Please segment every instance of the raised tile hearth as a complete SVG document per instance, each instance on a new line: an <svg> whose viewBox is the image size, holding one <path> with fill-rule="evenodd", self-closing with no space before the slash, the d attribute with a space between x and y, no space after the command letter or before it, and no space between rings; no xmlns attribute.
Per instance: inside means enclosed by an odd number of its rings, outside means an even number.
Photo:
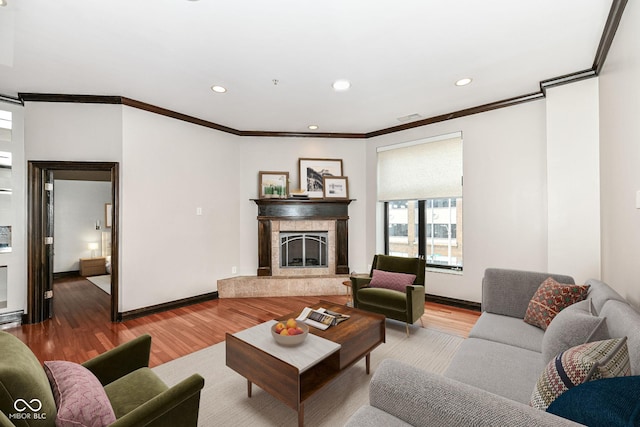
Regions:
<svg viewBox="0 0 640 427"><path fill-rule="evenodd" d="M343 282L349 279L349 275L335 275L331 276L310 276L298 277L284 276L241 276L217 280L219 298L239 298L262 297L295 296L347 295L348 287L344 286Z"/></svg>

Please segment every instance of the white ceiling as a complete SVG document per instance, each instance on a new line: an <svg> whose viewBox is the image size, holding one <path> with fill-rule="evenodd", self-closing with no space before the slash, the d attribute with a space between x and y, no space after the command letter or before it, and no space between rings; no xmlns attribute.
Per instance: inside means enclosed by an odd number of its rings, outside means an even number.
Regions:
<svg viewBox="0 0 640 427"><path fill-rule="evenodd" d="M608 0L326 0L245 0L241 1L189 0L8 0L8 5L0 8L0 94L13 97L20 93L86 94L123 96L243 131L309 132L307 125L318 124L318 132L365 133L401 124L398 118L416 113L425 118L539 91L539 81L591 68L612 1ZM330 84L339 77L351 80L352 88L346 92L334 92ZM463 77L473 77L472 85L457 88L453 82ZM216 94L209 88L216 83L229 89L226 94Z"/></svg>

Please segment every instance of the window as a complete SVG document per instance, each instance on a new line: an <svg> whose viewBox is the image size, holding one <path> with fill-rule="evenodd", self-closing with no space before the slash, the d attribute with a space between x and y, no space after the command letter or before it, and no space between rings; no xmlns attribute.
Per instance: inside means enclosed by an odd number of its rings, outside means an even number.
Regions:
<svg viewBox="0 0 640 427"><path fill-rule="evenodd" d="M378 200L385 203L385 253L392 255L410 257L424 257L429 267L462 270L463 264L462 184L462 142L461 133L457 133L429 139L387 147L378 148Z"/></svg>
<svg viewBox="0 0 640 427"><path fill-rule="evenodd" d="M388 220L387 231L386 252L391 255L409 257L425 257L429 267L454 269L459 270L463 267L462 240L457 237L462 235L462 198L443 198L441 199L416 200L404 201L400 204L390 202L386 203L387 216ZM412 210L416 212L412 215L407 214ZM424 228L424 233L420 234L420 228ZM412 230L410 235L407 230Z"/></svg>
<svg viewBox="0 0 640 427"><path fill-rule="evenodd" d="M462 198L442 198L440 199L430 199L425 201L424 217L425 229L425 254L428 266L461 269L463 265L462 246Z"/></svg>
<svg viewBox="0 0 640 427"><path fill-rule="evenodd" d="M418 250L418 218L416 214L417 210L417 203L414 201L396 201L387 203L387 215L388 221L387 228L388 232L387 243L388 248L387 253L391 255L409 257L416 257L419 255Z"/></svg>

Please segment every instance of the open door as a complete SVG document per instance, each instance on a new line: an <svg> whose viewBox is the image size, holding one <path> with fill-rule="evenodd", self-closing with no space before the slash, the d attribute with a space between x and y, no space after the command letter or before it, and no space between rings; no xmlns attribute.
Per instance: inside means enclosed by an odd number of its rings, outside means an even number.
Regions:
<svg viewBox="0 0 640 427"><path fill-rule="evenodd" d="M27 238L28 243L27 276L27 312L23 319L23 323L38 323L53 317L53 268L54 194L53 180L54 170L99 171L109 171L111 176L112 221L111 228L111 321L116 322L118 318L118 277L119 193L119 164L114 162L64 162L28 161L28 215Z"/></svg>
<svg viewBox="0 0 640 427"><path fill-rule="evenodd" d="M44 228L45 240L44 245L43 270L43 275L45 279L43 297L43 319L53 318L53 275L54 247L53 243L54 229L54 179L52 170L43 170L43 177L45 181L43 198L45 214Z"/></svg>

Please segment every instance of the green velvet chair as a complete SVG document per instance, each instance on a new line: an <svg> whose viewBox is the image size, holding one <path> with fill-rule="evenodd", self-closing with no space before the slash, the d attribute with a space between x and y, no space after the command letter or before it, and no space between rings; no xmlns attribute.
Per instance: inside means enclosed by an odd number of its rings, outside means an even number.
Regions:
<svg viewBox="0 0 640 427"><path fill-rule="evenodd" d="M102 354L82 364L86 368L97 378L102 385L116 417L116 421L110 425L115 427L124 426L197 426L200 396L205 381L199 374L194 374L172 387L168 387L148 368L151 340L150 335L143 335ZM48 427L54 426L57 411L53 393L43 366L27 346L13 335L0 331L0 426Z"/></svg>
<svg viewBox="0 0 640 427"><path fill-rule="evenodd" d="M369 277L351 277L352 292L354 307L364 310L382 314L389 318L405 322L407 335L409 335L409 325L422 318L425 304L425 259L411 258L382 255L375 255L373 260L372 267ZM390 272L414 274L416 277L412 285L406 286L405 292L383 288L369 287L374 270L381 270Z"/></svg>

